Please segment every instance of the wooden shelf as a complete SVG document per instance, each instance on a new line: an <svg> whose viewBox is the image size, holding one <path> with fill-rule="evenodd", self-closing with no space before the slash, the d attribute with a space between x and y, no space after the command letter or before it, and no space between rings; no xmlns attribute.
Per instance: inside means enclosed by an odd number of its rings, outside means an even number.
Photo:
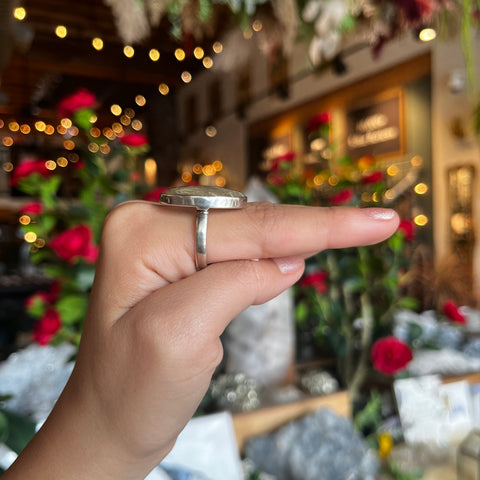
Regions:
<svg viewBox="0 0 480 480"><path fill-rule="evenodd" d="M323 407L329 407L338 414L344 416L351 416L351 404L348 392L342 391L331 395L324 396L312 397L296 402L259 409L251 412L241 413L233 415L233 422L238 446L240 451L244 448L246 440L251 437L271 432L283 425L291 421Z"/></svg>

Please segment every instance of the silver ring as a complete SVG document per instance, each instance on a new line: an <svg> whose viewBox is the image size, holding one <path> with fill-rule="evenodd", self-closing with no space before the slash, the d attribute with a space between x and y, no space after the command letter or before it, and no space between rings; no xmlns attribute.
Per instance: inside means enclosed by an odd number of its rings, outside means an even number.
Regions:
<svg viewBox="0 0 480 480"><path fill-rule="evenodd" d="M160 196L160 204L170 206L194 207L196 211L195 254L195 262L197 271L207 267L207 247L206 242L207 234L208 214L210 209L233 209L243 207L247 201L247 197L242 193L237 191L219 187L205 186L186 186L171 188L163 192Z"/></svg>

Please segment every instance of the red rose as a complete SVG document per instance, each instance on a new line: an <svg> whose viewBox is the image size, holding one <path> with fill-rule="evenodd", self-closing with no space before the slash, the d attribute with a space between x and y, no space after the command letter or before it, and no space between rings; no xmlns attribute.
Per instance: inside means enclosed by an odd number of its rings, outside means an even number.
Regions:
<svg viewBox="0 0 480 480"><path fill-rule="evenodd" d="M300 286L304 287L308 287L312 286L316 289L318 293L322 294L326 293L328 287L326 282L328 278L328 272L324 271L320 271L312 273L306 274L300 281Z"/></svg>
<svg viewBox="0 0 480 480"><path fill-rule="evenodd" d="M415 233L414 223L412 221L408 220L401 220L398 227L398 231L402 232L404 236L407 241L412 241L414 237Z"/></svg>
<svg viewBox="0 0 480 480"><path fill-rule="evenodd" d="M352 199L353 195L353 190L351 189L346 189L341 191L332 197L330 199L330 203L333 205L339 205L347 203Z"/></svg>
<svg viewBox="0 0 480 480"><path fill-rule="evenodd" d="M70 117L75 112L80 109L92 107L96 103L96 99L95 95L91 92L83 88L61 100L57 107L57 110L60 117Z"/></svg>
<svg viewBox="0 0 480 480"><path fill-rule="evenodd" d="M59 234L50 241L50 248L61 258L67 261L71 262L78 257L82 258L89 263L95 263L98 255L98 248L92 242L92 233L89 227L82 225L78 225Z"/></svg>
<svg viewBox="0 0 480 480"><path fill-rule="evenodd" d="M119 139L120 143L127 146L134 147L140 147L144 146L148 144L148 139L145 135L138 133L130 133L132 134L127 134L120 138Z"/></svg>
<svg viewBox="0 0 480 480"><path fill-rule="evenodd" d="M443 306L443 312L452 322L462 324L466 324L467 322L466 318L460 311L458 306L454 300L450 299L445 302Z"/></svg>
<svg viewBox="0 0 480 480"><path fill-rule="evenodd" d="M320 128L321 126L328 125L330 120L330 114L327 112L323 112L316 115L309 119L307 129L311 132Z"/></svg>
<svg viewBox="0 0 480 480"><path fill-rule="evenodd" d="M362 184L373 184L379 182L383 179L383 174L381 171L377 171L363 177L361 181Z"/></svg>
<svg viewBox="0 0 480 480"><path fill-rule="evenodd" d="M10 182L12 186L17 186L20 180L29 176L35 173L37 173L45 177L51 176L52 171L48 170L45 164L45 160L40 160L34 159L24 161L17 166L13 171L12 178L11 176Z"/></svg>
<svg viewBox="0 0 480 480"><path fill-rule="evenodd" d="M43 206L42 203L38 202L32 202L24 205L20 208L19 213L22 215L30 214L31 215L37 215L41 214L43 210Z"/></svg>
<svg viewBox="0 0 480 480"><path fill-rule="evenodd" d="M404 369L413 357L409 346L393 336L389 336L377 340L373 345L371 349L371 360L374 368L379 372L386 375L393 375Z"/></svg>
<svg viewBox="0 0 480 480"><path fill-rule="evenodd" d="M41 302L42 304L46 304L50 303L50 298L47 292L42 291L38 291L27 297L25 301L25 307L28 309L33 307L37 302Z"/></svg>
<svg viewBox="0 0 480 480"><path fill-rule="evenodd" d="M47 345L60 328L61 324L60 316L58 312L52 308L49 308L45 313L43 317L37 322L34 328L33 335L34 340L41 345Z"/></svg>
<svg viewBox="0 0 480 480"><path fill-rule="evenodd" d="M148 201L151 201L158 202L160 195L169 187L160 187L152 191L148 192L144 195L144 199Z"/></svg>
<svg viewBox="0 0 480 480"><path fill-rule="evenodd" d="M272 172L274 172L278 170L280 164L283 163L291 162L295 159L296 155L293 151L289 151L285 153L276 157L272 160L272 164L270 170Z"/></svg>

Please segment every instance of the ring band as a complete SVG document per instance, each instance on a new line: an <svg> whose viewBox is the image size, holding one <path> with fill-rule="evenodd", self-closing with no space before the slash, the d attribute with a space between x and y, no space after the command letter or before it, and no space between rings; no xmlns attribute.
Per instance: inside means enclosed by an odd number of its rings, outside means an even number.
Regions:
<svg viewBox="0 0 480 480"><path fill-rule="evenodd" d="M243 207L247 201L247 197L242 193L237 191L219 187L201 186L187 186L170 188L162 193L159 200L160 204L168 206L195 207L196 211L195 246L195 263L197 271L207 267L207 244L206 246L208 217L209 209L213 208L218 209L234 209Z"/></svg>
<svg viewBox="0 0 480 480"><path fill-rule="evenodd" d="M195 252L195 257L196 269L199 270L205 268L207 265L206 242L207 231L208 217L208 209L196 209L196 219Z"/></svg>

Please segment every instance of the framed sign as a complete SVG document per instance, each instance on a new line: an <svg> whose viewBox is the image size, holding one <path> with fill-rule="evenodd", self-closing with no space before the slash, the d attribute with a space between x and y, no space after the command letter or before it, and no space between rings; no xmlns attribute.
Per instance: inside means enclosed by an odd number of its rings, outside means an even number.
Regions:
<svg viewBox="0 0 480 480"><path fill-rule="evenodd" d="M346 111L346 151L354 160L367 155L372 155L378 157L404 154L403 95L401 90L396 90L392 95L375 97L356 108Z"/></svg>

